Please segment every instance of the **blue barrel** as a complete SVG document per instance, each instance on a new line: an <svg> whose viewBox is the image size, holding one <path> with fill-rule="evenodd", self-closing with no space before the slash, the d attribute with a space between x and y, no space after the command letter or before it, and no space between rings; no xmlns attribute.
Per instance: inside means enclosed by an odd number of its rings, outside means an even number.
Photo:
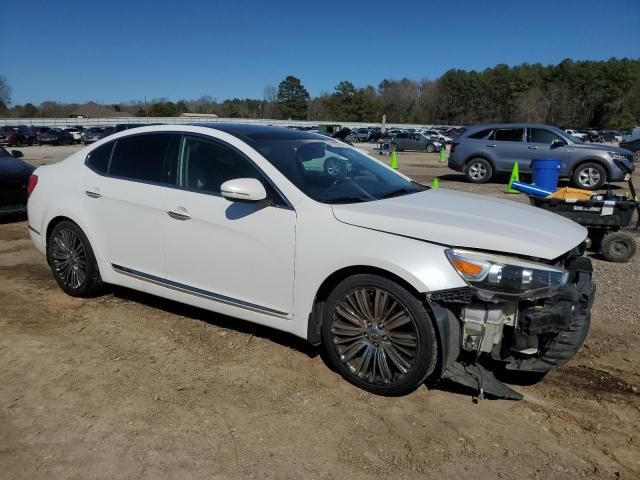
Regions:
<svg viewBox="0 0 640 480"><path fill-rule="evenodd" d="M560 160L554 159L534 159L531 161L532 179L534 184L541 189L545 191L554 192L556 191L558 185L559 173L562 163Z"/></svg>

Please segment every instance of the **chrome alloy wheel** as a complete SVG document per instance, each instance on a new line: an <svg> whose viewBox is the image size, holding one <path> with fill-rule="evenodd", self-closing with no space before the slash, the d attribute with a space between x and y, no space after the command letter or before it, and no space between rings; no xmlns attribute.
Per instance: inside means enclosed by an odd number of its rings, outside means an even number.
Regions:
<svg viewBox="0 0 640 480"><path fill-rule="evenodd" d="M469 170L469 176L475 180L481 180L485 178L487 174L487 169L485 165L479 162L478 163L474 163L470 165Z"/></svg>
<svg viewBox="0 0 640 480"><path fill-rule="evenodd" d="M382 385L396 383L405 377L413 367L418 354L418 336L416 323L406 307L386 290L375 287L361 287L350 291L337 302L331 317L331 330L334 346L340 359L353 374L370 383Z"/></svg>
<svg viewBox="0 0 640 480"><path fill-rule="evenodd" d="M589 167L580 171L579 176L579 183L586 187L592 187L596 186L600 182L601 176L600 172L596 168Z"/></svg>
<svg viewBox="0 0 640 480"><path fill-rule="evenodd" d="M77 289L85 282L87 274L87 259L84 246L77 234L70 230L66 229L61 229L52 239L51 259L52 259L54 273L62 283L73 289Z"/></svg>

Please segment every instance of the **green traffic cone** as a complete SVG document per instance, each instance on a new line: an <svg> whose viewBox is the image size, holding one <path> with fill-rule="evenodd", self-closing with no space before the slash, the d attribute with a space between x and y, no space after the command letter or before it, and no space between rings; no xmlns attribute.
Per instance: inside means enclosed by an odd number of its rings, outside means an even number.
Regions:
<svg viewBox="0 0 640 480"><path fill-rule="evenodd" d="M393 150L391 154L390 165L391 168L396 169L398 168L397 155L395 150Z"/></svg>
<svg viewBox="0 0 640 480"><path fill-rule="evenodd" d="M512 183L515 181L520 181L519 178L519 166L517 162L515 162L513 167L511 175L509 182L505 191L505 193L515 194L519 194L520 192L519 191L512 188Z"/></svg>
<svg viewBox="0 0 640 480"><path fill-rule="evenodd" d="M446 148L443 148L440 150L439 163L446 163L445 152Z"/></svg>
<svg viewBox="0 0 640 480"><path fill-rule="evenodd" d="M437 189L435 188L439 188L439 180L438 178L434 178L432 182L432 188Z"/></svg>

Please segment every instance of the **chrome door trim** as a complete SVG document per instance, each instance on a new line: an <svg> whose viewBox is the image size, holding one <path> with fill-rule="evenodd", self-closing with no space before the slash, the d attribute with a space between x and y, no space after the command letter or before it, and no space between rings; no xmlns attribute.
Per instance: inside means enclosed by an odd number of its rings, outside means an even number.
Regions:
<svg viewBox="0 0 640 480"><path fill-rule="evenodd" d="M208 291L170 280L159 277L116 264L112 264L113 271L125 275L178 291L225 304L268 315L282 318L289 319L290 315L286 312L280 311L234 298Z"/></svg>

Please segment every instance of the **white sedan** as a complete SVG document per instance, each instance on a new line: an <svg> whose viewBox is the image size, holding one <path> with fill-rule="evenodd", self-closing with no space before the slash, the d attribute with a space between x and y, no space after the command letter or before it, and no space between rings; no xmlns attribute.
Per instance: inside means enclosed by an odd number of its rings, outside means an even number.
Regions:
<svg viewBox="0 0 640 480"><path fill-rule="evenodd" d="M429 379L451 378L482 383L484 376L461 365L480 367L479 357L488 357L521 375L539 375L572 359L587 334L593 291L590 261L581 255L586 229L562 217L519 203L422 186L348 145L322 135L279 128L232 124L154 126L131 129L108 137L56 164L37 168L29 183L29 230L33 243L46 256L56 281L67 294L83 297L99 294L104 283L120 285L282 330L323 346L340 374L357 386L381 395L404 395Z"/></svg>

